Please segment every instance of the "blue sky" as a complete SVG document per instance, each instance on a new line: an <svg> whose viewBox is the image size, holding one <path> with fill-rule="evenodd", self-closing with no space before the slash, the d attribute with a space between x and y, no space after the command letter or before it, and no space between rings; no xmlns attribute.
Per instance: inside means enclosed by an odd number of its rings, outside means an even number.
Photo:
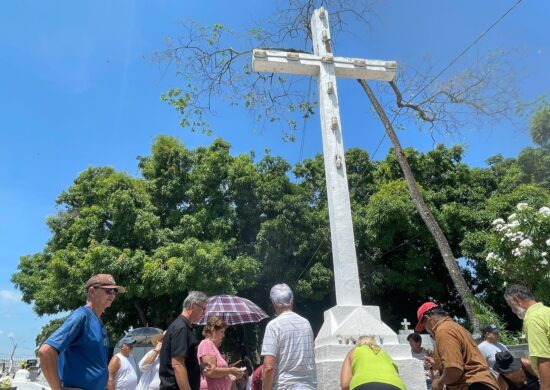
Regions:
<svg viewBox="0 0 550 390"><path fill-rule="evenodd" d="M164 48L164 39L181 31L180 21L192 18L207 24L219 22L237 29L272 13L272 3L240 0L227 3L213 0L144 2L124 1L45 2L5 0L0 6L0 264L0 358L11 351L10 335L19 345L17 355L30 355L34 349L34 338L48 318L37 318L29 305L23 304L9 277L16 271L19 256L41 251L50 235L45 223L46 217L56 212L55 199L86 167L109 165L133 175L138 175L136 156L148 154L155 135L166 134L177 136L189 147L208 144L214 139L181 128L175 111L160 100L160 94L179 83L172 70L166 72L147 59L154 50ZM341 34L334 43L336 55L396 60L409 66L418 65L428 54L437 70L442 68L516 1L497 0L452 2L389 0L376 3L367 30L353 25L354 34ZM510 59L516 67L522 99L529 100L548 92L550 84L550 26L546 20L550 10L550 2L524 1L475 46L451 72L465 66L475 55L498 49L519 49L521 54ZM284 143L277 129L269 128L253 131L254 124L249 114L218 101L216 107L218 115L211 119L215 134L232 142L234 154L256 150L258 157L266 147L293 163L321 152L321 140L317 117L307 123L299 138L305 137L302 153L300 143ZM498 153L511 157L530 144L525 122L520 119L513 125L508 122L497 123L491 128L465 129L459 137L436 136L436 141L448 144L463 143L467 149L465 161L480 167L488 157ZM359 146L373 154L383 135L383 129L372 115L367 99L353 80L338 82L345 147ZM400 133L403 145L426 151L434 145L431 137L411 126ZM390 145L386 139L374 158L383 159Z"/></svg>

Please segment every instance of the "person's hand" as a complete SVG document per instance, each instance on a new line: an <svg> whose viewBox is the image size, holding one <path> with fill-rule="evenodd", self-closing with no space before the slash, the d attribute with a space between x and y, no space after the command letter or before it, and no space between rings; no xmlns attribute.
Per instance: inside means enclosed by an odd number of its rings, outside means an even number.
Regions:
<svg viewBox="0 0 550 390"><path fill-rule="evenodd" d="M158 342L155 347L155 349L154 347L155 352L160 353L162 346L162 342Z"/></svg>
<svg viewBox="0 0 550 390"><path fill-rule="evenodd" d="M239 369L241 368L233 367L231 373L233 375L238 379L242 378L244 374L244 370Z"/></svg>
<svg viewBox="0 0 550 390"><path fill-rule="evenodd" d="M429 356L425 356L424 359L424 367L427 368L431 368L435 363L435 359Z"/></svg>
<svg viewBox="0 0 550 390"><path fill-rule="evenodd" d="M443 386L440 385L439 380L441 378L437 377L432 379L432 390L441 390Z"/></svg>

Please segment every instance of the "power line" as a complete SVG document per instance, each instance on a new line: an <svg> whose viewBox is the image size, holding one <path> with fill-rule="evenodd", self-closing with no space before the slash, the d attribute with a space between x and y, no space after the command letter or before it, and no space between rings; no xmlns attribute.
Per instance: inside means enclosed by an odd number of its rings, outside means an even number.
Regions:
<svg viewBox="0 0 550 390"><path fill-rule="evenodd" d="M321 245L323 244L324 240L321 240L318 245L315 251L302 271L298 277L296 281L297 284L298 282L309 266L311 262L319 250Z"/></svg>
<svg viewBox="0 0 550 390"><path fill-rule="evenodd" d="M524 0L519 0L513 5L499 17L487 28L478 35L470 44L451 60L447 66L446 66L423 87L414 95L408 100L406 104L408 104L413 100L437 79L445 72L451 67L471 49L475 45L486 35L512 11ZM384 133L375 151L371 157L373 159L388 134ZM400 107L392 119L391 122L392 125L399 114L404 107Z"/></svg>
<svg viewBox="0 0 550 390"><path fill-rule="evenodd" d="M413 100L429 86L438 78L451 67L471 49L475 45L497 25L501 21L524 0L519 0L499 17L463 50L446 66L435 76L423 87L411 98L405 103L408 104ZM400 107L394 116L391 122L392 125L398 114L399 114L403 107Z"/></svg>

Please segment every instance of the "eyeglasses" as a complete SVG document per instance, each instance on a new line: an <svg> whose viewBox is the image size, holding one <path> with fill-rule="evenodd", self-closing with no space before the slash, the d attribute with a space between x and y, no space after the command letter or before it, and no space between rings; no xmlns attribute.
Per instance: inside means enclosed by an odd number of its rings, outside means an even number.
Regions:
<svg viewBox="0 0 550 390"><path fill-rule="evenodd" d="M115 288L106 288L99 286L95 286L94 288L98 289L98 288L103 290L104 291L109 295L116 295L118 294L118 290Z"/></svg>
<svg viewBox="0 0 550 390"><path fill-rule="evenodd" d="M204 311L206 307L207 306L203 306L197 303L194 304L203 310L201 311Z"/></svg>

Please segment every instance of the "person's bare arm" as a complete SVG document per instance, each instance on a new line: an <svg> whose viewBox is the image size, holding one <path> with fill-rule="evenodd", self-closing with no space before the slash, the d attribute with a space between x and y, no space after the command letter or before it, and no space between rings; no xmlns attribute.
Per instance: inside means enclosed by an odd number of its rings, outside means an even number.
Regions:
<svg viewBox="0 0 550 390"><path fill-rule="evenodd" d="M266 355L263 362L262 385L262 390L272 390L273 384L276 365L276 358L270 355Z"/></svg>
<svg viewBox="0 0 550 390"><path fill-rule="evenodd" d="M352 351L349 351L342 365L340 376L340 385L342 390L349 390L350 385L353 374L352 371L352 365L351 365L354 349L350 350Z"/></svg>
<svg viewBox="0 0 550 390"><path fill-rule="evenodd" d="M539 375L540 390L550 390L550 358L545 358L537 357L537 367Z"/></svg>
<svg viewBox="0 0 550 390"><path fill-rule="evenodd" d="M117 356L113 356L108 366L108 371L109 375L107 387L108 390L115 390L116 388L115 378L118 371L119 371L121 364L120 360Z"/></svg>
<svg viewBox="0 0 550 390"><path fill-rule="evenodd" d="M58 364L58 351L50 345L46 344L42 344L39 350L40 365L43 374L52 390L61 390L62 388L60 379L57 372Z"/></svg>
<svg viewBox="0 0 550 390"><path fill-rule="evenodd" d="M158 342L154 349L148 352L140 363L139 366L140 371L145 372L149 370L152 364L159 356L160 351L162 346L162 342Z"/></svg>
<svg viewBox="0 0 550 390"><path fill-rule="evenodd" d="M188 375L183 356L175 356L171 358L171 364L173 368L176 381L179 389L182 390L192 390L189 383Z"/></svg>
<svg viewBox="0 0 550 390"><path fill-rule="evenodd" d="M229 375L234 375L238 380L243 376L243 372L239 368L233 367L217 367L216 362L216 356L212 355L205 355L201 357L202 362L208 364L208 368L204 373L207 377L212 378L221 378L225 377Z"/></svg>

